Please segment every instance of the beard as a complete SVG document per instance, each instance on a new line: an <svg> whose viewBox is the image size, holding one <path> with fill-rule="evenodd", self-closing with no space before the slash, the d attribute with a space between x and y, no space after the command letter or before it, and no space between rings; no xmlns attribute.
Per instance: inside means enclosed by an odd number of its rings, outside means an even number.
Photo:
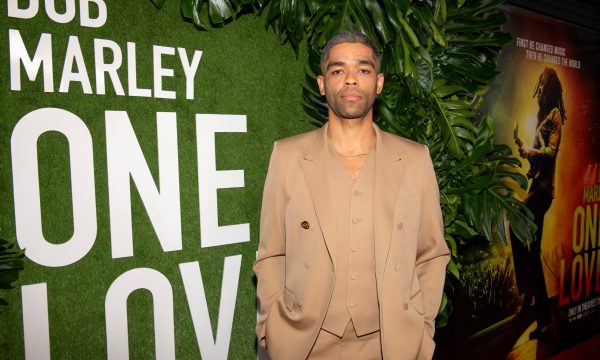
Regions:
<svg viewBox="0 0 600 360"><path fill-rule="evenodd" d="M355 90L343 92L337 94L326 94L327 103L331 111L340 119L355 119L364 118L372 109L375 100L374 96L370 96L363 91ZM361 97L356 100L346 100L342 97L348 94L355 94Z"/></svg>

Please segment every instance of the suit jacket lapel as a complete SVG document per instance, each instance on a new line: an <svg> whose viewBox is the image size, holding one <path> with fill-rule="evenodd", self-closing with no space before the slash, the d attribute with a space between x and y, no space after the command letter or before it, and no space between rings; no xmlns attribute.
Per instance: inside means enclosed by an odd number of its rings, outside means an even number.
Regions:
<svg viewBox="0 0 600 360"><path fill-rule="evenodd" d="M375 257L377 274L383 275L389 249L393 227L393 221L396 202L396 195L401 182L405 161L401 158L400 151L389 134L385 133L375 126L377 141L375 158L374 209ZM332 261L335 267L336 251L335 245L336 227L333 217L335 206L331 200L331 186L326 173L327 166L324 154L327 150L325 138L327 129L327 124L316 132L309 147L300 163L315 209L321 230ZM381 289L383 276L378 276L378 289Z"/></svg>
<svg viewBox="0 0 600 360"><path fill-rule="evenodd" d="M317 130L309 147L303 158L300 162L304 177L307 184L323 236L332 261L335 267L336 252L335 246L336 225L334 221L333 216L335 210L334 205L331 199L330 181L328 180L326 158L323 153L328 150L325 139L327 128L327 123L321 129Z"/></svg>
<svg viewBox="0 0 600 360"><path fill-rule="evenodd" d="M382 289L382 281L390 245L396 201L396 195L401 182L405 161L401 158L400 151L388 134L375 127L377 136L376 161L374 199L375 255L376 267L377 273L378 289Z"/></svg>

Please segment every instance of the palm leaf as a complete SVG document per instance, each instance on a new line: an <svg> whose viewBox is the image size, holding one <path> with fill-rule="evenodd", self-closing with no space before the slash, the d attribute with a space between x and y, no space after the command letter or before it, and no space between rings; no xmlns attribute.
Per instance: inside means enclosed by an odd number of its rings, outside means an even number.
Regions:
<svg viewBox="0 0 600 360"><path fill-rule="evenodd" d="M23 258L25 254L21 251L15 249L15 243L0 238L0 289L12 289L13 285L12 283L16 281L24 267L24 263ZM8 303L0 296L0 305L7 305Z"/></svg>

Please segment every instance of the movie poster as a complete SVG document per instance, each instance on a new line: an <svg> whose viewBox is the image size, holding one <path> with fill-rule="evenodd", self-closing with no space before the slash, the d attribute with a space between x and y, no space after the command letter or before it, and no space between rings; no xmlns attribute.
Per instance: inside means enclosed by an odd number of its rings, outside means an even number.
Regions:
<svg viewBox="0 0 600 360"><path fill-rule="evenodd" d="M510 145L515 157L522 162L521 172L529 179L528 190L515 188L517 195L533 213L538 227L538 240L524 246L515 237L507 244L488 244L484 239L463 245L465 266L462 270L462 283L454 292L454 312L447 327L438 330L436 359L540 359L550 357L600 333L600 223L599 219L600 187L600 113L598 80L600 73L600 34L514 7L506 6L509 21L505 29L513 38L511 43L503 50L498 67L500 73L486 95L484 112L492 116L495 122L495 142Z"/></svg>

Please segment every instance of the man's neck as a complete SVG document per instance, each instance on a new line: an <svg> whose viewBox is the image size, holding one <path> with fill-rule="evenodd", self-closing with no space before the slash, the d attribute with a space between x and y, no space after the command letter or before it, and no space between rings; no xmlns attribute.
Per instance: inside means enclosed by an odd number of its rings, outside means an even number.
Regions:
<svg viewBox="0 0 600 360"><path fill-rule="evenodd" d="M330 117L327 132L328 137L335 150L342 156L355 156L368 153L373 147L375 143L375 131L373 124L372 117L367 117L360 119L339 119Z"/></svg>

